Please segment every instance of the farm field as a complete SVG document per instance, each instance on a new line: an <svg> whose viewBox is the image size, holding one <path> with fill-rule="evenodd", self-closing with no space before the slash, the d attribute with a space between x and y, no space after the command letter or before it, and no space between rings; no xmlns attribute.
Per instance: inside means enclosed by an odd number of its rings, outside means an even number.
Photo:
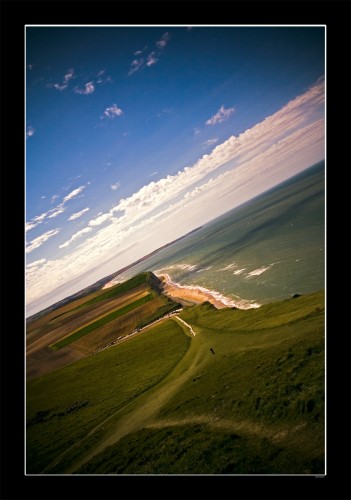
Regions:
<svg viewBox="0 0 351 500"><path fill-rule="evenodd" d="M27 326L26 346L27 354L27 378L32 378L55 370L103 348L110 343L131 333L138 328L176 308L179 305L160 293L160 281L150 273L143 273L121 284L117 285L106 290L100 290L63 306L38 319L29 320Z"/></svg>
<svg viewBox="0 0 351 500"><path fill-rule="evenodd" d="M27 473L32 474L263 474L324 474L324 291L244 311L230 308L218 310L208 303L187 308L179 314L146 329L142 333L46 375L27 381ZM73 343L86 341L98 333L96 329ZM54 353L59 355L66 347Z"/></svg>

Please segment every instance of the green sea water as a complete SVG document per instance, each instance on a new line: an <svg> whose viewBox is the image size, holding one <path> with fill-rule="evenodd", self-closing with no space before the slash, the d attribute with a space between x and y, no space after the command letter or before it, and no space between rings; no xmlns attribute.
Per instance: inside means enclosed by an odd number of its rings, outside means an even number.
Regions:
<svg viewBox="0 0 351 500"><path fill-rule="evenodd" d="M189 286L200 286L219 293L230 299L228 304L248 307L291 297L295 293L304 294L319 290L325 286L325 163L322 161L243 205L234 209L202 227L202 228L117 277L115 281L122 281L141 271L150 270L159 274L168 274L174 282Z"/></svg>

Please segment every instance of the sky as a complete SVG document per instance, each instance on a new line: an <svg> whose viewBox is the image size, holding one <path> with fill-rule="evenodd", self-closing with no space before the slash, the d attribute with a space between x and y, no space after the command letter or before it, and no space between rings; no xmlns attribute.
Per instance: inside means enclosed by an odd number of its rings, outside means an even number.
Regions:
<svg viewBox="0 0 351 500"><path fill-rule="evenodd" d="M133 262L139 258L245 202L324 158L325 152L325 27L151 26L46 26L26 26L25 147L26 209L26 317L31 315Z"/></svg>

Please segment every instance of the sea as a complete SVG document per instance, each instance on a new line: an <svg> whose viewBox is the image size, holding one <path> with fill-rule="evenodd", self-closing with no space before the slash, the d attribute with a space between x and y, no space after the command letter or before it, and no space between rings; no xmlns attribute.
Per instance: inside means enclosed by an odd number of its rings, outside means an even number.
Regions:
<svg viewBox="0 0 351 500"><path fill-rule="evenodd" d="M295 294L306 294L325 288L325 163L322 161L255 198L215 219L201 228L116 277L113 282L122 282L140 272L151 271L157 275L167 274L173 282L189 287L200 287L217 295L229 306L234 306L246 309L275 301L289 298Z"/></svg>

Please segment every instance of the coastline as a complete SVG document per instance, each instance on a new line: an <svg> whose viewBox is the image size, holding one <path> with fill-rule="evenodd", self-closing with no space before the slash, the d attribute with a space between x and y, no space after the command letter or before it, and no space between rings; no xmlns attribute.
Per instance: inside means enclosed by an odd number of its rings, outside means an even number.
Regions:
<svg viewBox="0 0 351 500"><path fill-rule="evenodd" d="M200 286L188 286L173 282L169 274L161 273L155 275L162 281L163 293L172 299L193 304L200 304L207 301L216 307L216 309L230 308L247 309L256 308L260 307L260 304L251 302L243 299L238 298L237 300L227 297L216 291L207 289Z"/></svg>

